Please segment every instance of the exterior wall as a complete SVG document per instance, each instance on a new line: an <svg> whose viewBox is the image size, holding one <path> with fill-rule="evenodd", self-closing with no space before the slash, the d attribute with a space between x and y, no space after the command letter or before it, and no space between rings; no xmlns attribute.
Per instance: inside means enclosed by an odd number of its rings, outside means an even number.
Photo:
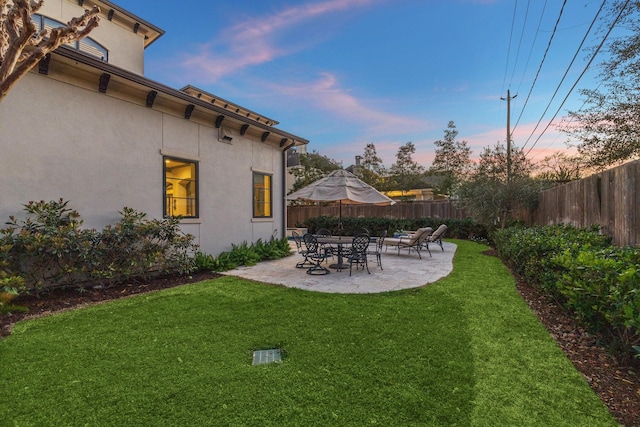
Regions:
<svg viewBox="0 0 640 427"><path fill-rule="evenodd" d="M109 20L101 13L99 24L88 36L102 45L108 50L109 58L109 63L135 73L142 75L144 74L144 40L142 35L133 33L131 29L125 28ZM65 0L46 0L38 13L64 23L83 14L85 9L76 2Z"/></svg>
<svg viewBox="0 0 640 427"><path fill-rule="evenodd" d="M199 219L184 219L183 230L195 236L203 251L216 255L231 248L231 243L253 242L260 238L268 240L273 234L284 235L283 224L282 187L283 153L276 144L263 143L257 138L233 134L232 144L218 141L218 129L158 108L149 108L31 72L19 82L0 105L0 165L4 190L0 202L0 221L5 222L10 215L23 217L22 205L31 200L69 200L70 207L80 212L86 228L101 228L120 219L118 212L125 206L147 213L149 217L161 218L163 213L163 154L199 161ZM252 219L252 170L273 173L273 219Z"/></svg>

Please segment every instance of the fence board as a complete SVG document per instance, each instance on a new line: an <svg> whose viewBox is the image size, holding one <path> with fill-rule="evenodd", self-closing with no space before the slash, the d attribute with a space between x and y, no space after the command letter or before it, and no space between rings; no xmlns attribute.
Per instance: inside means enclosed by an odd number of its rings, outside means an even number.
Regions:
<svg viewBox="0 0 640 427"><path fill-rule="evenodd" d="M635 246L640 245L640 215L638 211L640 199L638 195L640 188L640 161L634 161L592 176L547 190L540 193L538 206L531 216L532 220L529 225L569 224L579 227L589 227L593 225L599 225L603 231L612 237L615 245L622 246L630 245Z"/></svg>

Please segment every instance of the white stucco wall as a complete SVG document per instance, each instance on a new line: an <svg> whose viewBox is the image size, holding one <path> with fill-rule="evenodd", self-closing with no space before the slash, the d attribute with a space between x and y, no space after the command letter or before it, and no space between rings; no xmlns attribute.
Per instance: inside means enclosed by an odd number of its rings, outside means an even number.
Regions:
<svg viewBox="0 0 640 427"><path fill-rule="evenodd" d="M0 202L0 220L3 224L10 215L23 216L22 205L31 200L70 200L70 207L79 211L87 228L100 228L119 219L118 211L125 206L146 212L150 217L161 218L163 205L162 154L199 160L199 219L184 220L183 230L196 236L203 251L216 255L231 248L231 243L253 242L260 238L268 240L276 229L282 235L282 153L279 147L235 134L232 144L219 142L217 129L90 90L84 89L35 73L31 73L17 84L0 106L0 167L4 189ZM252 216L252 174L253 170L273 173L273 219L255 221Z"/></svg>
<svg viewBox="0 0 640 427"><path fill-rule="evenodd" d="M136 34L130 29L121 26L101 15L98 27L93 30L88 36L99 43L108 50L109 57L108 60L109 63L141 75L144 73L144 40L142 34ZM78 5L77 1L63 0L46 0L38 13L64 23L68 22L75 17L80 17L84 12L85 8Z"/></svg>

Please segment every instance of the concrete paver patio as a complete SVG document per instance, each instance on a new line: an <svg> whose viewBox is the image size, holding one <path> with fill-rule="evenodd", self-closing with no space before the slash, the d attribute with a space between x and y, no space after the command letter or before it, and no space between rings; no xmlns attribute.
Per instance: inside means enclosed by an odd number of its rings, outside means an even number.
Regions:
<svg viewBox="0 0 640 427"><path fill-rule="evenodd" d="M306 268L296 268L295 264L302 260L302 256L296 253L292 256L277 260L261 262L255 266L238 268L224 273L226 275L236 276L248 279L312 291L334 293L377 293L419 287L432 283L448 275L453 270L453 259L457 247L454 243L443 242L444 252L436 245L430 245L432 257L424 250L421 260L414 250L409 254L407 250L401 250L400 256L395 248L389 246L388 251L382 253L382 270L376 265L375 256L371 256L369 260L370 275L366 270L353 270L351 277L348 268L338 272L332 268L330 274L318 276L313 276L306 273ZM296 246L291 242L294 252Z"/></svg>

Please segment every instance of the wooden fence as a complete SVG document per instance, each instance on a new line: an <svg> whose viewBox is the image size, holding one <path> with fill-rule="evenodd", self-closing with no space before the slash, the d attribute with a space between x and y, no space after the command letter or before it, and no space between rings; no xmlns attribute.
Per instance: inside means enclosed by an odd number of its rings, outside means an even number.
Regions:
<svg viewBox="0 0 640 427"><path fill-rule="evenodd" d="M541 192L539 196L539 205L526 221L531 225L569 224L579 227L588 227L592 225L598 225L602 227L603 231L612 237L615 245L620 246L632 245L636 246L640 245L640 204L640 159L589 177L575 181Z"/></svg>
<svg viewBox="0 0 640 427"><path fill-rule="evenodd" d="M442 201L427 201L399 202L393 205L387 206L363 205L342 205L342 216L359 218L368 217L395 218L405 218L410 219L423 218L464 219L468 217L463 209L459 208L455 202L448 200ZM287 227L293 228L304 223L307 218L323 216L339 217L339 205L333 205L292 206L287 208Z"/></svg>

